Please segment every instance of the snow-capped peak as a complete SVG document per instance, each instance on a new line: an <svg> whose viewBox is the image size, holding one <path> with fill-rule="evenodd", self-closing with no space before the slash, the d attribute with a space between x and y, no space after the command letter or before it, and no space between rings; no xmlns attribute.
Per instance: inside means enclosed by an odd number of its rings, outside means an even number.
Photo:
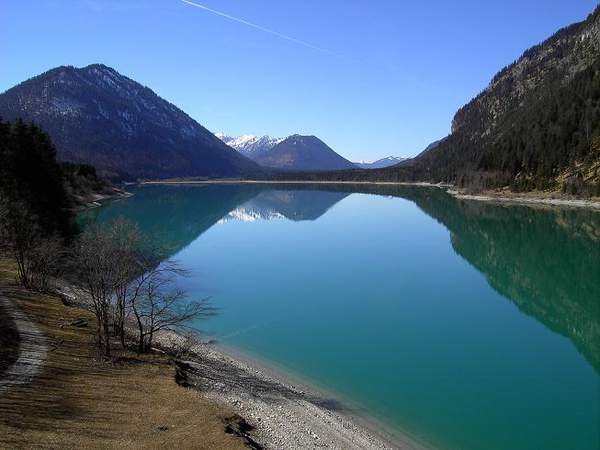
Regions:
<svg viewBox="0 0 600 450"><path fill-rule="evenodd" d="M227 144L235 148L250 144L254 142L259 138L253 135L243 135L236 137L229 136L222 132L220 132L215 134L215 136L222 140Z"/></svg>
<svg viewBox="0 0 600 450"><path fill-rule="evenodd" d="M261 153L269 150L284 140L286 138L275 138L267 136L258 137L254 135L243 135L235 137L229 136L222 132L219 132L214 135L231 147L243 154L247 155L252 154Z"/></svg>

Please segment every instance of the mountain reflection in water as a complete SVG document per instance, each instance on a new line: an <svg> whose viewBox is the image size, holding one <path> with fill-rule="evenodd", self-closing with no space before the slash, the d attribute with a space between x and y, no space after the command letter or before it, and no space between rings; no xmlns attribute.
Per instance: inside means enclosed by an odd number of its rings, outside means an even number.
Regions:
<svg viewBox="0 0 600 450"><path fill-rule="evenodd" d="M175 254L217 223L232 220L258 220L285 219L297 221L318 219L337 203L353 193L366 193L404 198L413 202L424 212L445 226L450 232L453 249L484 275L491 286L525 313L533 317L550 329L569 338L595 369L600 374L600 212L592 210L504 205L456 199L440 189L408 186L338 185L285 185L236 184L226 185L207 184L194 186L142 186L134 189L134 196L82 214L80 220L84 224L88 221L106 221L122 215L137 223L162 244L168 245L171 254Z"/></svg>

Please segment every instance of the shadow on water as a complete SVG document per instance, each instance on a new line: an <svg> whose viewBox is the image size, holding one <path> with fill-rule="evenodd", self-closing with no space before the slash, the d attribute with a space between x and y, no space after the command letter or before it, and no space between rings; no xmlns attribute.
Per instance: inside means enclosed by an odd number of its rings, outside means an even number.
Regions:
<svg viewBox="0 0 600 450"><path fill-rule="evenodd" d="M555 332L568 337L594 368L600 374L600 212L585 209L541 208L512 205L496 205L474 201L458 200L442 192L415 191L410 198L426 213L440 222L450 231L452 246L456 252L486 276L487 281L494 289L514 303L521 311L533 317Z"/></svg>
<svg viewBox="0 0 600 450"><path fill-rule="evenodd" d="M515 304L522 312L534 318L552 330L570 339L600 375L600 212L582 208L565 208L501 204L457 199L440 189L414 186L385 186L356 186L355 192L394 196L412 201L424 212L450 230L453 249L486 277L487 281L495 290ZM334 189L346 189L346 186L338 186Z"/></svg>
<svg viewBox="0 0 600 450"><path fill-rule="evenodd" d="M228 219L249 220L281 218L292 220L315 220L348 195L358 192L399 197L412 201L424 212L439 222L450 231L452 245L455 251L484 275L493 288L516 305L521 311L533 317L552 330L569 338L596 370L600 374L600 213L592 210L501 205L456 199L439 189L409 186L341 185L252 185L146 186L137 188L133 197L112 204L108 207L86 212L81 219L103 221L123 215L140 224L144 231L152 234L163 244L168 243L173 254L186 246L219 221Z"/></svg>
<svg viewBox="0 0 600 450"><path fill-rule="evenodd" d="M370 186L366 189L360 186L358 191L382 195L396 196L412 201L424 212L450 230L453 249L486 277L487 281L495 290L515 304L522 312L534 318L552 330L570 339L593 367L600 374L600 212L581 208L536 207L482 202L457 199L440 189L409 186Z"/></svg>

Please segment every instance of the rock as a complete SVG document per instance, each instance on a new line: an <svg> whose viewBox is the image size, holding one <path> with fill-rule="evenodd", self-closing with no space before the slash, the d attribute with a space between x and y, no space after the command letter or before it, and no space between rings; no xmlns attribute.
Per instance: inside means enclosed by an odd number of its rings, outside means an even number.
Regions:
<svg viewBox="0 0 600 450"><path fill-rule="evenodd" d="M79 328L83 328L88 326L88 320L84 318L80 318L70 322L69 325L72 326Z"/></svg>
<svg viewBox="0 0 600 450"><path fill-rule="evenodd" d="M59 293L59 297L63 305L67 306L72 307L77 305L77 300L74 296L67 294L63 293Z"/></svg>
<svg viewBox="0 0 600 450"><path fill-rule="evenodd" d="M251 425L242 417L236 414L235 415L228 417L224 419L225 423L225 432L239 437L243 439L244 443L250 448L256 450L262 450L263 448L258 442L257 443L249 433L256 428Z"/></svg>

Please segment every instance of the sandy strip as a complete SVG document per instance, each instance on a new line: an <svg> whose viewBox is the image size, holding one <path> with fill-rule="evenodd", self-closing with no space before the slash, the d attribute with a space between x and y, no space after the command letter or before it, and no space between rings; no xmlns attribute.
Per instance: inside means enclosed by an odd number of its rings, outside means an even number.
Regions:
<svg viewBox="0 0 600 450"><path fill-rule="evenodd" d="M0 380L0 394L14 385L30 383L42 370L48 349L46 338L36 325L23 314L13 302L4 296L0 294L0 303L5 311L13 320L20 336L19 349L19 355L14 364L7 369Z"/></svg>

